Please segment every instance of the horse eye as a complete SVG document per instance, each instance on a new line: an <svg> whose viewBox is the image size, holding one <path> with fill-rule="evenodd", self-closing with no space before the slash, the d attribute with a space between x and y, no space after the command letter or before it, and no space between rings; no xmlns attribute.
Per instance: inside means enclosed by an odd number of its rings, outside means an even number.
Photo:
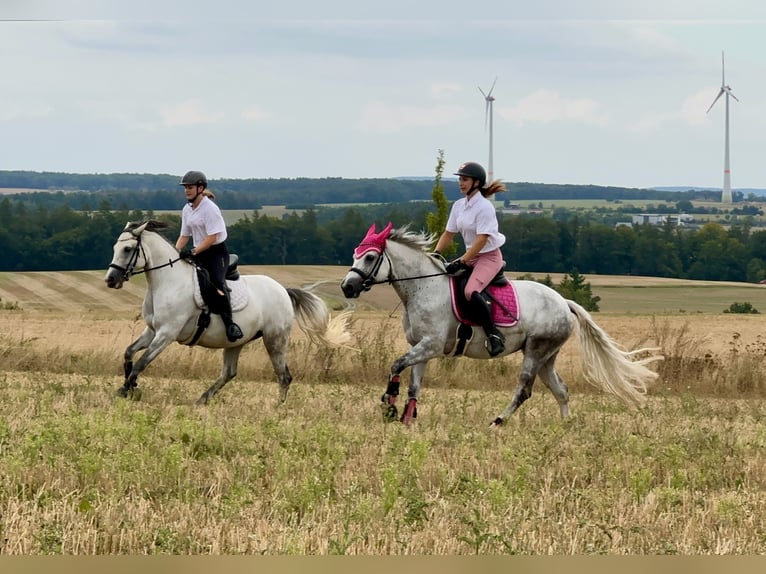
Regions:
<svg viewBox="0 0 766 574"><path fill-rule="evenodd" d="M132 250L132 248L127 246L123 248L123 251L126 253L130 253Z"/></svg>
<svg viewBox="0 0 766 574"><path fill-rule="evenodd" d="M365 261L368 263L372 263L375 259L377 257L373 254L367 254L365 257Z"/></svg>

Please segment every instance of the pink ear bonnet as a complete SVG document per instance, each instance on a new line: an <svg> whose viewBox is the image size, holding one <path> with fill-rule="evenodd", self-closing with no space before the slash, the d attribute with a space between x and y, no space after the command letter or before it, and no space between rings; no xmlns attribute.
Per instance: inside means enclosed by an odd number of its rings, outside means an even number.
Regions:
<svg viewBox="0 0 766 574"><path fill-rule="evenodd" d="M354 258L360 258L369 251L372 250L379 254L385 249L387 239L390 235L393 225L390 221L385 228L376 234L375 231L375 226L374 222L368 230L366 235L359 245L354 249Z"/></svg>

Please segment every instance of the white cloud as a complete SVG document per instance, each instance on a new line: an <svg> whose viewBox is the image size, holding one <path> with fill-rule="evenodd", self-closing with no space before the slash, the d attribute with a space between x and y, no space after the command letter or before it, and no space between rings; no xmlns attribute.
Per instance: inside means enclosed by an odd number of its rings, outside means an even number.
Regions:
<svg viewBox="0 0 766 574"><path fill-rule="evenodd" d="M539 89L519 100L515 106L502 108L498 110L501 117L520 126L526 123L576 122L604 127L608 124L608 116L598 101L589 98L569 99L563 97L557 92L545 89Z"/></svg>
<svg viewBox="0 0 766 574"><path fill-rule="evenodd" d="M425 107L421 107L410 105L393 105L378 101L368 103L362 108L357 127L363 131L384 134L396 133L414 128L441 126L445 126L466 116L465 110L459 106L449 105L441 105Z"/></svg>
<svg viewBox="0 0 766 574"><path fill-rule="evenodd" d="M216 123L224 117L223 112L217 112L206 110L201 102L197 99L192 99L172 105L164 106L160 109L163 124L168 127L179 127L203 124L212 124Z"/></svg>
<svg viewBox="0 0 766 574"><path fill-rule="evenodd" d="M639 120L628 126L628 130L641 133L658 132L669 124L682 122L692 127L706 125L710 120L710 114L705 113L717 93L713 88L704 88L686 97L678 110L666 112L645 112ZM716 107L722 104L717 103Z"/></svg>
<svg viewBox="0 0 766 574"><path fill-rule="evenodd" d="M431 96L437 99L444 97L448 97L452 95L461 91L460 85L456 83L435 83L430 86Z"/></svg>
<svg viewBox="0 0 766 574"><path fill-rule="evenodd" d="M251 121L257 121L267 119L270 117L270 114L257 105L253 105L243 109L241 114L244 119Z"/></svg>
<svg viewBox="0 0 766 574"><path fill-rule="evenodd" d="M49 105L41 103L31 103L16 102L12 104L8 102L0 101L0 121L4 122L6 121L36 119L43 118L49 116L54 113L54 108Z"/></svg>

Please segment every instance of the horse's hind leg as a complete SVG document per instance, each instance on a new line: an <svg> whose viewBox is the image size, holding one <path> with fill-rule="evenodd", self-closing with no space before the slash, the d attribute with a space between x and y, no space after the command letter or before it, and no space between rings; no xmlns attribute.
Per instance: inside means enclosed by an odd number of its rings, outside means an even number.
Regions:
<svg viewBox="0 0 766 574"><path fill-rule="evenodd" d="M235 377L237 373L238 360L243 346L236 346L238 347L225 348L223 352L223 364L219 378L202 394L196 404L208 404L209 400L213 398L223 387L226 383Z"/></svg>
<svg viewBox="0 0 766 574"><path fill-rule="evenodd" d="M292 379L287 363L287 353L290 330L288 329L275 335L268 336L264 335L264 345L266 349L278 380L279 386L279 403L285 402Z"/></svg>
<svg viewBox="0 0 766 574"><path fill-rule="evenodd" d="M498 426L503 424L521 405L525 401L532 395L532 387L540 365L539 361L535 353L526 351L522 364L518 383L512 401L501 414L491 424L491 426Z"/></svg>
<svg viewBox="0 0 766 574"><path fill-rule="evenodd" d="M565 418L569 416L569 395L567 386L558 374L555 368L556 353L554 356L547 360L541 367L538 374L540 378L556 399L560 409L561 418Z"/></svg>

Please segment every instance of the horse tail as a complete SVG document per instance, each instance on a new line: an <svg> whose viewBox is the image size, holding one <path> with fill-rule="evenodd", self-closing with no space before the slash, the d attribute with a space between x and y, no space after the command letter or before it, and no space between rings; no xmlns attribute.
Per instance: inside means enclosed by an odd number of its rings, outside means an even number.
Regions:
<svg viewBox="0 0 766 574"><path fill-rule="evenodd" d="M576 316L579 326L579 341L582 352L582 365L585 378L593 385L616 396L629 405L639 407L643 406L646 400L647 384L657 379L658 374L645 366L648 364L665 358L660 355L651 355L645 358L636 360L631 357L635 355L656 352L659 348L645 348L632 351L624 351L610 337L605 331L596 324L588 311L573 301L567 300L570 311Z"/></svg>
<svg viewBox="0 0 766 574"><path fill-rule="evenodd" d="M346 328L351 312L344 312L335 317L331 317L329 310L321 298L307 290L295 288L286 288L296 314L296 320L300 328L309 338L313 342L329 347L338 347L348 345L352 337Z"/></svg>

